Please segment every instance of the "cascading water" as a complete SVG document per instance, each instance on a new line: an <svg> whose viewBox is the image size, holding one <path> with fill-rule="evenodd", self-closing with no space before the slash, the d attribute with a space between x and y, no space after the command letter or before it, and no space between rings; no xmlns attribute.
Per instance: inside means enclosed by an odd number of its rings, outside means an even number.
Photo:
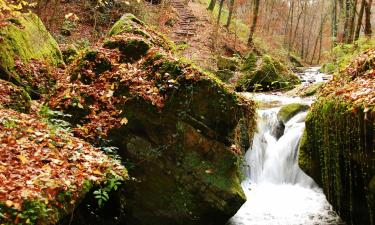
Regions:
<svg viewBox="0 0 375 225"><path fill-rule="evenodd" d="M305 126L304 121L306 116L306 112L300 113L295 116L285 124L284 134L278 139L273 135L277 126L277 113L280 108L275 108L263 109L258 111L258 116L257 133L255 134L252 147L248 150L245 156L246 166L244 172L247 178L243 181L242 185L248 200L237 213L229 222L230 225L297 225L301 224L306 225L332 225L343 224L326 199L321 189L315 184L313 180L302 171L298 166L298 159L297 155L298 145Z"/></svg>

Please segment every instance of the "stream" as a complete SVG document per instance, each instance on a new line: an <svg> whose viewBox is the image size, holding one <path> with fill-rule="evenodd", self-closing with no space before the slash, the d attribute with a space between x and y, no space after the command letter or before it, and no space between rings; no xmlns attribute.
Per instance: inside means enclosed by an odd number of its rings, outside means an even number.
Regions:
<svg viewBox="0 0 375 225"><path fill-rule="evenodd" d="M296 115L285 124L284 134L278 139L274 136L275 130L278 126L277 113L283 105L291 103L299 103L312 105L314 98L303 98L287 97L280 93L263 94L254 94L249 93L244 94L262 103L260 109L258 109L257 130L252 145L246 153L245 158L244 174L246 178L241 184L248 200L228 223L231 225L301 225L333 225L344 224L328 202L321 188L307 175L298 167L298 146L305 127L305 119L307 112L302 112ZM310 84L323 81L330 79L327 75L317 72L319 68L309 68L304 74L299 74L304 85Z"/></svg>

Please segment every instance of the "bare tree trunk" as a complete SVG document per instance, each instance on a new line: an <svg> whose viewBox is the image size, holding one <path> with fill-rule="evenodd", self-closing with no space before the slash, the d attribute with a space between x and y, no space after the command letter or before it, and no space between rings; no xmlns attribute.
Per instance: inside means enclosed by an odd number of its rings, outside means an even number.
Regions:
<svg viewBox="0 0 375 225"><path fill-rule="evenodd" d="M366 37L371 37L372 33L371 24L371 10L372 0L367 0L365 7L365 14L366 12L365 20L365 27L364 32Z"/></svg>
<svg viewBox="0 0 375 225"><path fill-rule="evenodd" d="M252 46L253 44L253 36L256 29L256 24L257 24L259 8L260 0L255 0L254 10L253 11L253 15L252 24L250 28L250 32L248 40L248 46Z"/></svg>
<svg viewBox="0 0 375 225"><path fill-rule="evenodd" d="M357 0L353 0L355 1L350 3L352 3L351 6L351 13L350 17L349 30L348 43L352 43L353 41L354 34L355 28L355 22L356 10Z"/></svg>
<svg viewBox="0 0 375 225"><path fill-rule="evenodd" d="M332 3L333 3L332 10L332 28L331 32L332 38L332 46L336 46L337 42L337 31L338 27L337 20L337 0L333 0Z"/></svg>
<svg viewBox="0 0 375 225"><path fill-rule="evenodd" d="M291 13L290 20L291 18L290 23L289 35L288 42L288 50L290 53L291 49L293 30L293 26L294 12L294 0L292 0L291 5Z"/></svg>
<svg viewBox="0 0 375 225"><path fill-rule="evenodd" d="M355 32L354 40L358 40L359 37L362 24L363 17L365 5L366 4L366 0L362 0L360 9L357 22L357 26Z"/></svg>
<svg viewBox="0 0 375 225"><path fill-rule="evenodd" d="M284 46L287 46L288 42L289 25L289 21L291 16L291 7L289 7L288 14L285 24L284 40Z"/></svg>
<svg viewBox="0 0 375 225"><path fill-rule="evenodd" d="M215 7L217 0L211 0L209 5L207 9L211 11L213 11L213 10Z"/></svg>
<svg viewBox="0 0 375 225"><path fill-rule="evenodd" d="M266 31L267 29L267 33L269 33L271 23L273 22L273 16L268 20ZM273 15L274 6L275 1L272 1L271 6L270 12L269 15Z"/></svg>
<svg viewBox="0 0 375 225"><path fill-rule="evenodd" d="M309 35L308 38L306 48L307 46L306 50L305 55L306 62L307 61L310 50L310 43L312 35ZM316 16L315 14L314 14L309 27L312 28L314 25L315 20Z"/></svg>
<svg viewBox="0 0 375 225"><path fill-rule="evenodd" d="M228 30L230 26L233 13L234 10L235 0L230 0L229 13L226 26L225 26Z"/></svg>
<svg viewBox="0 0 375 225"><path fill-rule="evenodd" d="M324 22L327 15L325 15L323 16L322 14L321 18L321 22L319 30L319 34L316 39L313 51L312 57L310 63L312 64L314 59L316 50L318 43L318 42L322 37Z"/></svg>
<svg viewBox="0 0 375 225"><path fill-rule="evenodd" d="M302 59L304 59L304 55L305 41L305 33L306 25L307 9L307 5L308 1L306 0L304 0L304 9L303 24L302 33L301 42L301 46L300 55Z"/></svg>
<svg viewBox="0 0 375 225"><path fill-rule="evenodd" d="M221 17L223 5L224 4L224 0L220 0L219 10L218 14L217 23L219 26Z"/></svg>
<svg viewBox="0 0 375 225"><path fill-rule="evenodd" d="M294 33L292 40L292 44L296 42L295 41L296 39L299 26L301 17L303 12L303 5L301 9L301 10L297 18L297 21Z"/></svg>
<svg viewBox="0 0 375 225"><path fill-rule="evenodd" d="M349 25L350 27L350 4L351 6L350 1L352 0L346 0L345 3L345 14L344 19L345 17L343 38L345 43L349 43L350 30Z"/></svg>

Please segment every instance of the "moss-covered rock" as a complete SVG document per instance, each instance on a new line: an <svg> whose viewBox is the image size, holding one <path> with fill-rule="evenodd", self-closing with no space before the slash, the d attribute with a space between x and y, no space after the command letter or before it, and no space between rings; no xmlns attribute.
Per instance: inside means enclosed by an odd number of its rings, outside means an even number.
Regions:
<svg viewBox="0 0 375 225"><path fill-rule="evenodd" d="M137 35L143 38L146 43L150 42L166 49L171 50L174 48L174 44L165 36L148 27L145 23L137 18L132 14L124 14L113 26L110 30L108 34L109 37L113 37L119 35L124 35L128 34L132 36Z"/></svg>
<svg viewBox="0 0 375 225"><path fill-rule="evenodd" d="M219 56L217 62L217 66L219 70L225 70L236 71L239 67L239 60L236 58L231 57Z"/></svg>
<svg viewBox="0 0 375 225"><path fill-rule="evenodd" d="M296 103L292 103L282 107L279 111L277 115L278 120L284 124L285 124L294 116L301 112L306 111L309 109L309 105L302 104Z"/></svg>
<svg viewBox="0 0 375 225"><path fill-rule="evenodd" d="M121 51L120 46L113 47L106 44L86 54L74 63L69 70L72 83L59 87L57 94L51 98L50 107L61 109L73 115L76 134L95 142L108 138L113 145L117 146L122 157L128 161L130 175L136 179L129 182L123 191L126 201L126 223L139 225L224 224L244 203L245 197L240 184L239 168L243 152L250 146L255 122L255 109L254 102L241 99L235 92L231 91L213 75L205 73L193 65L177 60L170 51L170 47L159 45L157 41L160 37L144 24L131 18L130 27L121 20L112 30L110 39L128 43L133 40L149 42L149 49L136 60L123 60L129 50ZM94 72L98 62L109 62L105 70ZM141 27L150 37L142 35L134 28ZM118 26L129 28L123 33L119 32ZM81 77L90 77L89 82ZM127 15L121 19L133 17Z"/></svg>
<svg viewBox="0 0 375 225"><path fill-rule="evenodd" d="M235 74L236 73L230 70L226 69L224 70L219 70L215 72L215 74L220 80L224 82L228 82Z"/></svg>
<svg viewBox="0 0 375 225"><path fill-rule="evenodd" d="M31 59L41 61L46 65L55 66L63 63L62 56L60 51L56 42L48 32L39 18L34 13L28 13L26 14L21 14L15 18L9 19L10 23L0 28L0 35L1 39L0 50L0 71L3 70L0 74L0 78L7 80L9 80L17 85L21 85L34 92L39 93L47 91L46 89L35 86L29 81L35 78L29 74L22 74L22 71L17 70L17 65L21 64L24 65L29 63Z"/></svg>
<svg viewBox="0 0 375 225"><path fill-rule="evenodd" d="M262 57L257 59L254 64L254 55L251 55L247 61L244 67L249 69L244 70L244 76L240 78L237 82L237 89L245 91L262 91L277 90L290 89L300 82L299 78L294 74L285 66L280 62L267 55L263 55Z"/></svg>
<svg viewBox="0 0 375 225"><path fill-rule="evenodd" d="M368 92L369 88L373 88L374 80L373 70L375 61L375 51L369 51L362 55L324 87L308 115L306 121L306 131L300 145L299 156L300 167L322 186L328 200L344 220L349 224L374 224L374 204L373 179L375 172L375 105L373 92Z"/></svg>
<svg viewBox="0 0 375 225"><path fill-rule="evenodd" d="M64 59L65 64L69 64L73 62L77 57L79 54L78 49L73 45L66 45L68 46L63 46L61 51L62 53L63 61Z"/></svg>

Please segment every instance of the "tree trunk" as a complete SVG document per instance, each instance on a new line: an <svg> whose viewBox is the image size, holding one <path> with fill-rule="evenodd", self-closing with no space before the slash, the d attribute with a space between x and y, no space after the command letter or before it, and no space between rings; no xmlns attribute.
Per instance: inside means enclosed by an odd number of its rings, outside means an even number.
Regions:
<svg viewBox="0 0 375 225"><path fill-rule="evenodd" d="M219 26L221 17L223 5L224 4L224 0L220 0L219 10L218 14L217 23Z"/></svg>
<svg viewBox="0 0 375 225"><path fill-rule="evenodd" d="M230 0L229 13L226 26L225 26L228 30L230 26L233 13L234 10L235 0Z"/></svg>
<svg viewBox="0 0 375 225"><path fill-rule="evenodd" d="M349 2L352 0L346 0L345 3L345 11L344 20L345 18L344 27L343 39L345 43L349 43L350 29L350 7L351 3Z"/></svg>
<svg viewBox="0 0 375 225"><path fill-rule="evenodd" d="M366 12L365 20L365 27L364 32L366 37L371 37L372 33L371 24L371 10L372 0L367 0L365 7L365 14Z"/></svg>
<svg viewBox="0 0 375 225"><path fill-rule="evenodd" d="M213 11L213 10L215 7L217 0L211 0L209 5L207 9L211 11Z"/></svg>
<svg viewBox="0 0 375 225"><path fill-rule="evenodd" d="M332 14L332 28L331 32L332 38L332 45L335 46L336 46L337 42L337 31L338 27L337 20L337 0L333 0L332 3L333 1Z"/></svg>
<svg viewBox="0 0 375 225"><path fill-rule="evenodd" d="M248 40L248 46L252 46L253 44L253 36L256 29L256 24L257 24L259 8L260 0L255 0L254 10L253 11L253 15L252 24L250 28L250 32Z"/></svg>
<svg viewBox="0 0 375 225"><path fill-rule="evenodd" d="M288 45L288 50L290 53L291 49L293 30L293 26L294 12L294 0L292 0L291 7L290 26L289 32Z"/></svg>
<svg viewBox="0 0 375 225"><path fill-rule="evenodd" d="M365 5L366 4L366 0L362 0L360 9L358 17L356 30L355 33L354 40L358 40L359 37L362 24L363 17Z"/></svg>
<svg viewBox="0 0 375 225"><path fill-rule="evenodd" d="M306 25L307 9L307 5L308 1L306 0L304 2L304 8L303 23L302 34L301 41L301 45L300 56L303 60L304 59L304 55L305 41L305 33Z"/></svg>
<svg viewBox="0 0 375 225"><path fill-rule="evenodd" d="M324 23L326 16L326 15L323 16L322 14L321 18L321 22L319 30L319 33L316 39L313 51L312 57L310 63L312 64L314 59L317 46L319 41L322 37Z"/></svg>
<svg viewBox="0 0 375 225"><path fill-rule="evenodd" d="M355 28L355 20L356 12L357 0L354 0L354 2L351 1L351 13L350 17L349 30L348 43L352 43L353 41L354 34Z"/></svg>

